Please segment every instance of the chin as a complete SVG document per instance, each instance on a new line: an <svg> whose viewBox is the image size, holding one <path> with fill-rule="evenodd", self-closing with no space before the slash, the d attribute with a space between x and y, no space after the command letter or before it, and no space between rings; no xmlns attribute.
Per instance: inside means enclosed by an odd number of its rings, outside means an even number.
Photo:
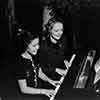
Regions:
<svg viewBox="0 0 100 100"><path fill-rule="evenodd" d="M32 52L33 55L36 55L38 53L36 52Z"/></svg>
<svg viewBox="0 0 100 100"><path fill-rule="evenodd" d="M61 37L55 37L55 39L59 40Z"/></svg>

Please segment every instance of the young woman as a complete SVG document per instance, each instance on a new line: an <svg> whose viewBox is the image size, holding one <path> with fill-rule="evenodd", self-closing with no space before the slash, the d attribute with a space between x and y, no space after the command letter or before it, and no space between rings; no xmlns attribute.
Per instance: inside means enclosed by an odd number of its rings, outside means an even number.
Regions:
<svg viewBox="0 0 100 100"><path fill-rule="evenodd" d="M17 67L16 68L16 78L19 86L22 93L27 94L41 94L45 95L49 97L53 95L54 91L51 89L47 89L41 88L43 87L38 85L41 84L39 85L43 84L38 82L38 78L39 74L41 77L41 74L39 70L38 61L37 59L39 46L39 37L36 35L33 36L28 36L24 38L23 39L24 43L23 44L24 49L22 54L21 52L21 55L18 56L16 60Z"/></svg>
<svg viewBox="0 0 100 100"><path fill-rule="evenodd" d="M42 72L44 73L44 77L41 77L41 79L42 79L46 81L46 80L51 84L55 86L60 83L59 82L60 77L65 74L65 70L66 68L64 64L65 61L66 65L67 66L69 66L69 62L66 60L65 60L66 56L65 56L67 52L68 48L67 47L66 36L64 36L63 31L64 30L63 21L61 19L57 18L55 18L57 19L54 18L50 19L46 27L46 36L47 34L46 38L43 38L42 42L41 40L40 52L40 56L39 58ZM52 81L54 80L58 80L59 81Z"/></svg>

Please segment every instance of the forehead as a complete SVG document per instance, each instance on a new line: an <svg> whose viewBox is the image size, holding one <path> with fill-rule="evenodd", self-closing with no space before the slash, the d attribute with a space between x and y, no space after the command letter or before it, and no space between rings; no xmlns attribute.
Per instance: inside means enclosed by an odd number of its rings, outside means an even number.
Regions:
<svg viewBox="0 0 100 100"><path fill-rule="evenodd" d="M63 24L59 22L57 22L53 25L53 29L62 29L63 28Z"/></svg>
<svg viewBox="0 0 100 100"><path fill-rule="evenodd" d="M36 38L32 40L30 44L33 45L35 45L39 43L39 38Z"/></svg>

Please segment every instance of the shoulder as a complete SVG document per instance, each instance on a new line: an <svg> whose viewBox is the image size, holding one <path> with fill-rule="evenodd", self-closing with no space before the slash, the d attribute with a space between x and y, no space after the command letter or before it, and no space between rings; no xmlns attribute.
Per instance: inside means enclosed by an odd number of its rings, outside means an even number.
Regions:
<svg viewBox="0 0 100 100"><path fill-rule="evenodd" d="M67 40L66 36L62 36L60 42L64 48L67 44Z"/></svg>
<svg viewBox="0 0 100 100"><path fill-rule="evenodd" d="M30 60L25 58L21 55L19 55L16 59L16 64L18 68L18 65L20 69L20 65L22 67L24 67L30 63L31 61Z"/></svg>
<svg viewBox="0 0 100 100"><path fill-rule="evenodd" d="M66 35L63 35L62 37L62 41L66 42L67 40L67 39Z"/></svg>
<svg viewBox="0 0 100 100"><path fill-rule="evenodd" d="M41 41L40 46L41 47L47 46L48 42L48 38L46 37L42 37Z"/></svg>

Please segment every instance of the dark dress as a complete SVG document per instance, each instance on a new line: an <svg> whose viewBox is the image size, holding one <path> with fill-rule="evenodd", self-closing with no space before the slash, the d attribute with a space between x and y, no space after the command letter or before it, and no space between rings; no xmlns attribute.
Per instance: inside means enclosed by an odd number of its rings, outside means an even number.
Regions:
<svg viewBox="0 0 100 100"><path fill-rule="evenodd" d="M39 94L35 95L23 94L21 92L17 81L20 80L26 79L27 83L27 86L34 88L48 89L55 88L53 86L46 82L45 82L38 77L38 72L39 66L40 65L36 64L37 68L37 86L35 86L34 75L35 75L33 70L32 63L29 59L23 58L22 56L19 56L16 58L16 62L15 75L17 86L17 88L19 92L19 98L22 100L34 100L32 99L37 100L46 100L49 98L43 95L37 95Z"/></svg>
<svg viewBox="0 0 100 100"><path fill-rule="evenodd" d="M64 59L65 59L68 48L67 47L67 42L65 36L64 36L58 41L59 42L55 44L51 43L50 39L49 38L45 38L47 39L41 41L40 51L40 55L39 59L40 65L44 73L49 77L55 80L59 79L60 77L55 71L55 70L57 67L60 68L65 69L64 63Z"/></svg>
<svg viewBox="0 0 100 100"><path fill-rule="evenodd" d="M33 76L35 76L34 69L32 65L32 61L29 59L24 58L21 56L19 56L16 60L17 64L16 62L16 73L15 71L16 80L26 79L27 83L27 85L31 87L42 88L50 88L48 87L52 85L50 85L46 82L45 82L38 77L38 72L40 65L37 63L38 59L36 62L36 58L37 60L37 57L32 57L35 59L35 63L37 75L37 86L35 86L35 80L34 82L35 77Z"/></svg>

